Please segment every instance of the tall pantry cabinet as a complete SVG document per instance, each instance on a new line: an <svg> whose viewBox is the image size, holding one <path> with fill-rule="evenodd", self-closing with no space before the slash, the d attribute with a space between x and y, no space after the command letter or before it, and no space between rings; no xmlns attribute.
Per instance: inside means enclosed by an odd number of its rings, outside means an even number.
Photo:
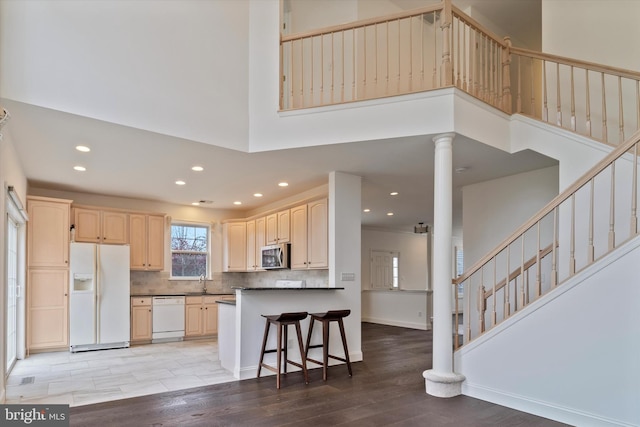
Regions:
<svg viewBox="0 0 640 427"><path fill-rule="evenodd" d="M29 216L27 228L27 351L57 349L68 347L68 294L69 272L69 239L71 200L29 196L27 200L27 209Z"/></svg>

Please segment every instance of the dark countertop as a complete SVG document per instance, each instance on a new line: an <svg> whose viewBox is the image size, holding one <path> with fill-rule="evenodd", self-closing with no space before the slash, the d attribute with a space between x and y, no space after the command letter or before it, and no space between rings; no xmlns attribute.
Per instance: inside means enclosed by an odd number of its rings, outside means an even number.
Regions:
<svg viewBox="0 0 640 427"><path fill-rule="evenodd" d="M130 297L155 297L176 296L214 296L231 295L235 295L235 293L213 293L191 292L186 293L179 293L169 294L165 293L159 294L130 294Z"/></svg>
<svg viewBox="0 0 640 427"><path fill-rule="evenodd" d="M274 291L272 290L281 291L319 291L317 290L324 291L342 290L346 289L343 287L232 287L232 289L240 290L245 291Z"/></svg>
<svg viewBox="0 0 640 427"><path fill-rule="evenodd" d="M218 304L222 304L231 305L235 306L236 304L236 300L220 300L215 302Z"/></svg>

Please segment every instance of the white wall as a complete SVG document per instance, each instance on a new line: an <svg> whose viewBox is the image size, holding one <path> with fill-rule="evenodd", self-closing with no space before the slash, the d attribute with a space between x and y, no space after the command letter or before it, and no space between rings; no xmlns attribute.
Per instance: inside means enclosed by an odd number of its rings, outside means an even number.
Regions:
<svg viewBox="0 0 640 427"><path fill-rule="evenodd" d="M387 291L367 290L362 292L362 321L374 323L416 329L430 329L431 322L429 320L432 314L429 310L427 302L428 291L420 291L413 290L401 291Z"/></svg>
<svg viewBox="0 0 640 427"><path fill-rule="evenodd" d="M637 266L640 262L640 239L636 238L616 252L583 271L554 291L549 296L526 307L519 316L509 319L482 337L470 343L455 354L455 369L466 377L463 387L464 394L573 425L587 426L640 425L638 402L640 378L640 341L632 338L640 335L640 319L637 308L640 304L640 289L637 285Z"/></svg>
<svg viewBox="0 0 640 427"><path fill-rule="evenodd" d="M640 13L640 2L631 0L542 0L542 46L544 52L581 59L587 61L633 70L640 71L640 44L636 42L640 37L640 27L636 24Z"/></svg>
<svg viewBox="0 0 640 427"><path fill-rule="evenodd" d="M428 250L427 245L427 234L403 233L369 229L362 229L362 252L361 269L363 290L371 289L370 268L370 256L372 250L382 250L399 252L399 288L403 290L426 290L428 278L427 263Z"/></svg>
<svg viewBox="0 0 640 427"><path fill-rule="evenodd" d="M217 1L183 0L177 1L121 1L97 0L89 2L34 0L32 1L0 1L0 48L2 52L0 92L6 98L124 125L225 147L246 150L248 135L248 20L249 0Z"/></svg>
<svg viewBox="0 0 640 427"><path fill-rule="evenodd" d="M428 258L429 254L427 234L418 234L369 229L362 229L362 238L361 268L362 280L362 320L368 322L420 329L428 329L428 320L431 315L427 307L428 271ZM399 252L399 290L371 290L370 262L372 250L385 250Z"/></svg>
<svg viewBox="0 0 640 427"><path fill-rule="evenodd" d="M14 148L10 132L10 122L8 122L2 130L3 136L0 136L0 183L2 183L2 193L0 197L0 215L2 219L0 226L0 267L0 356L1 373L0 378L0 403L4 403L6 387L5 381L6 357L6 339L5 324L7 288L6 259L6 220L7 216L6 197L6 188L10 185L14 187L26 209L26 201L27 181ZM19 271L20 284L24 289L25 271ZM24 311L24 296L17 301L20 308ZM27 253L22 253L25 260Z"/></svg>
<svg viewBox="0 0 640 427"><path fill-rule="evenodd" d="M487 253L494 248L558 194L558 167L555 166L463 187L463 213L464 259L465 269L469 268Z"/></svg>

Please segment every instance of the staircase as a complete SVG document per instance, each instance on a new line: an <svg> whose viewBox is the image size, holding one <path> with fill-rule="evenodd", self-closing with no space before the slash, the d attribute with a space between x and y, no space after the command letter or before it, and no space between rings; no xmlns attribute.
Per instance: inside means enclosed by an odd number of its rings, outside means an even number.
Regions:
<svg viewBox="0 0 640 427"><path fill-rule="evenodd" d="M436 5L387 16L281 37L281 66L280 109L291 110L353 102L454 87L483 102L487 108L533 119L555 129L563 129L606 145L609 154L452 283L455 289L464 289L463 303L454 310L464 316L460 340L456 340L455 370L467 376L462 391L469 395L575 425L640 425L640 362L640 345L634 337L640 336L640 290L637 266L640 262L640 242L637 213L640 130L640 73L514 47L508 38L501 39L446 0Z"/></svg>

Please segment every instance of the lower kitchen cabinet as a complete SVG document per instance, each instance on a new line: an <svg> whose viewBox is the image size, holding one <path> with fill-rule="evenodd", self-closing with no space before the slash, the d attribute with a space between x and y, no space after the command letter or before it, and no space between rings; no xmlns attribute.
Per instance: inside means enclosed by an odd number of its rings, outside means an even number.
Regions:
<svg viewBox="0 0 640 427"><path fill-rule="evenodd" d="M30 269L28 275L28 317L27 321L28 329L28 340L27 347L28 351L60 349L68 346L68 320L69 316L68 305L68 280L69 274L67 269Z"/></svg>
<svg viewBox="0 0 640 427"><path fill-rule="evenodd" d="M187 296L185 310L185 337L189 338L211 336L217 334L217 330L218 310L216 302L221 297L213 296Z"/></svg>
<svg viewBox="0 0 640 427"><path fill-rule="evenodd" d="M150 342L152 338L152 297L136 297L131 299L131 335L130 340L132 343L145 342Z"/></svg>

